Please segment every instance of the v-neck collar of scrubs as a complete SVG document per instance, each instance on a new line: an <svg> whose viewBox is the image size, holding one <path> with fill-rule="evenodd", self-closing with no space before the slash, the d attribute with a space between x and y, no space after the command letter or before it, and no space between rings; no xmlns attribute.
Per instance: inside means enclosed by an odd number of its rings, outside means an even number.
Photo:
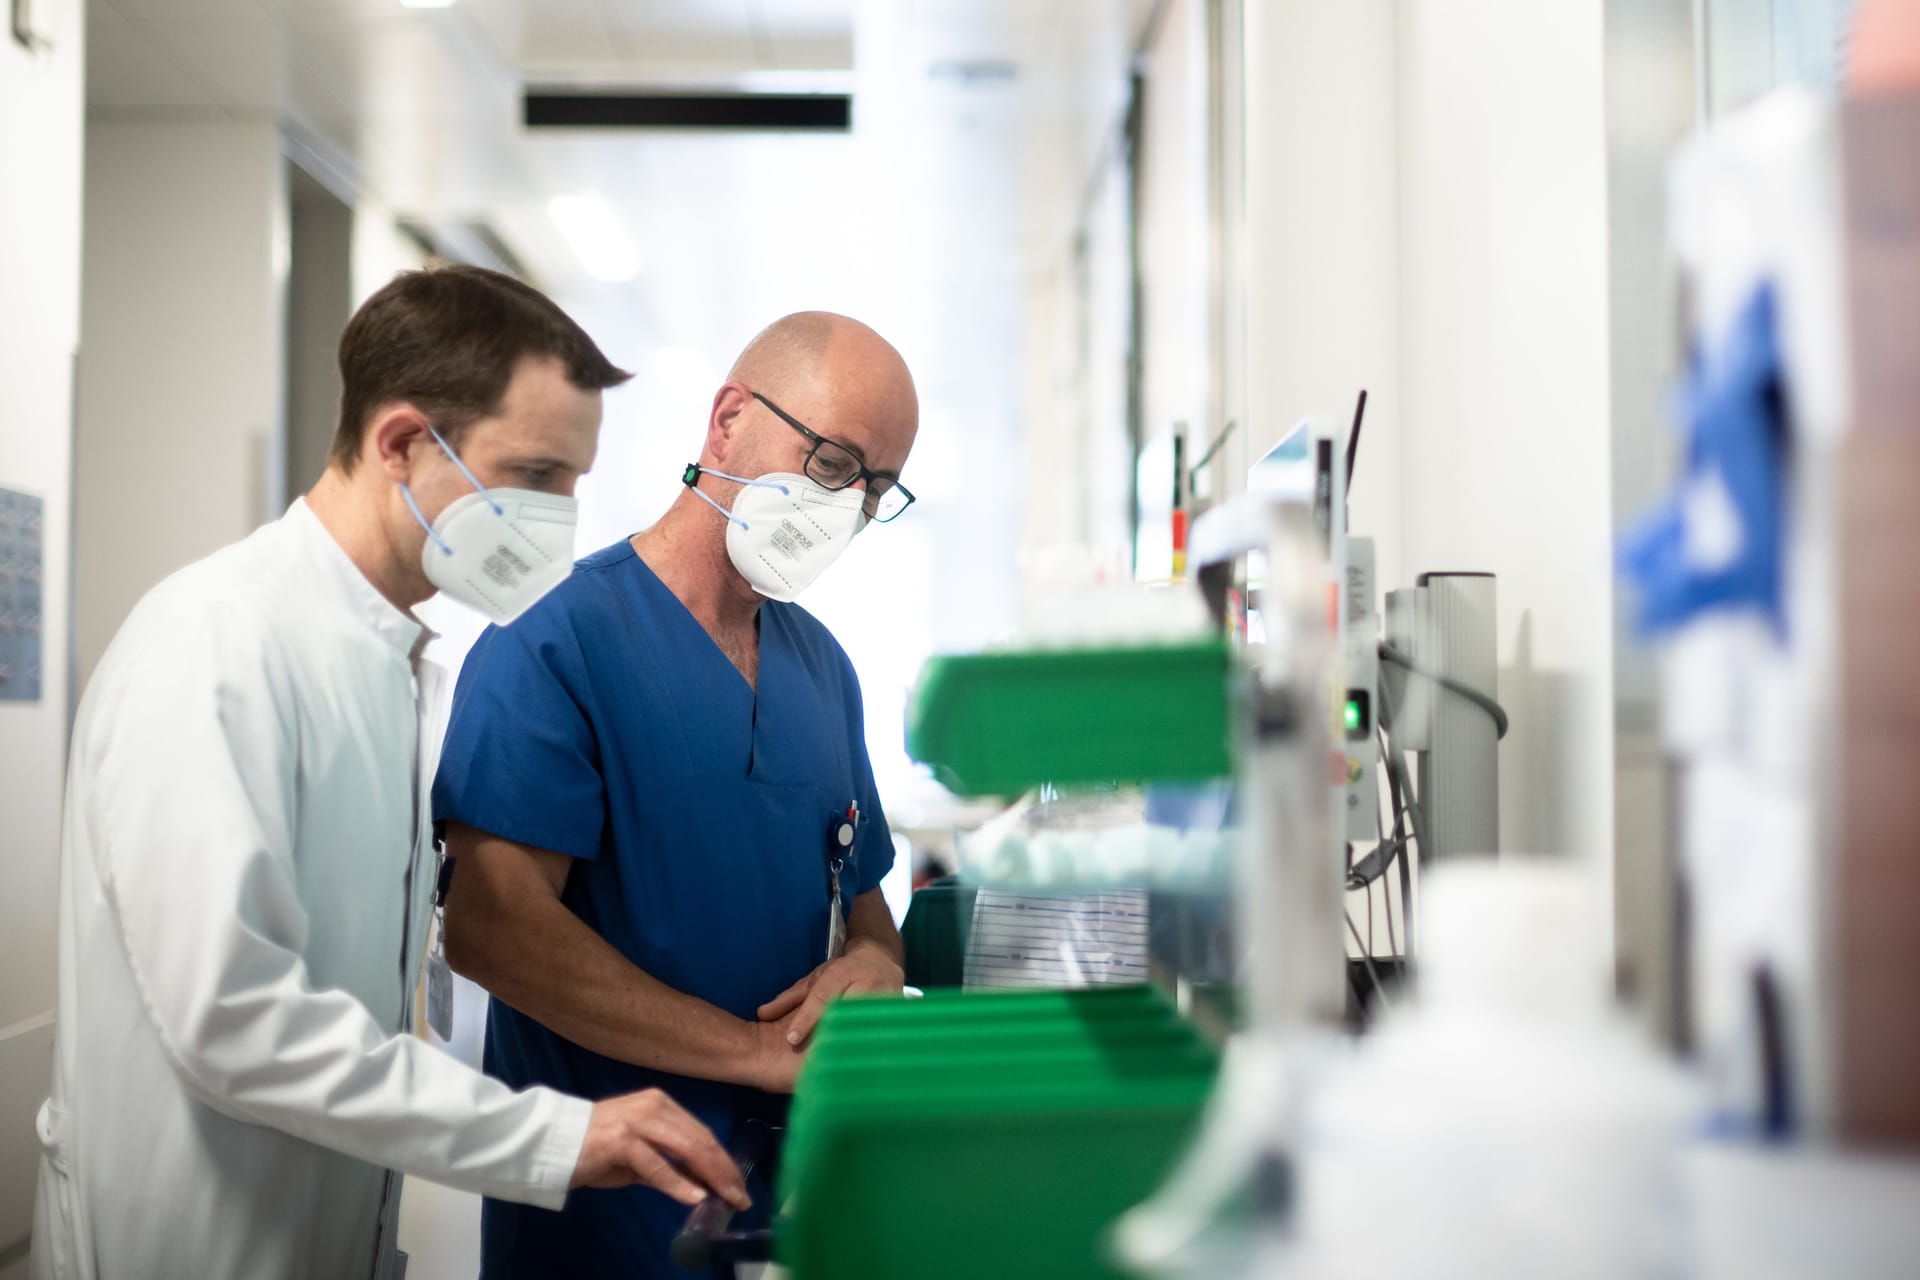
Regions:
<svg viewBox="0 0 1920 1280"><path fill-rule="evenodd" d="M720 717L739 727L744 765L742 774L747 780L780 783L805 774L788 759L792 753L791 738L802 710L796 681L803 678L788 617L774 601L763 602L758 613L758 675L751 685L701 622L628 542L624 546L634 565L622 576L631 582L655 627L666 631L651 638L678 651L671 656L700 663L690 678L671 680L680 706L683 733L697 719Z"/></svg>

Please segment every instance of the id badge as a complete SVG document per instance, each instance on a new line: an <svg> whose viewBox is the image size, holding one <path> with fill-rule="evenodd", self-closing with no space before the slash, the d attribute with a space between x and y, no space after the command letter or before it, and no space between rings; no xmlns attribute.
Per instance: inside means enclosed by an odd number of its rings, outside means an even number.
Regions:
<svg viewBox="0 0 1920 1280"><path fill-rule="evenodd" d="M842 883L842 874L854 846L859 818L857 801L850 805L843 816L838 816L829 824L827 860L830 874L830 915L826 962L831 962L844 955L847 939Z"/></svg>
<svg viewBox="0 0 1920 1280"><path fill-rule="evenodd" d="M830 962L839 958L844 954L847 938L841 883L841 867L836 863L831 874L830 920L826 960Z"/></svg>
<svg viewBox="0 0 1920 1280"><path fill-rule="evenodd" d="M453 992L451 972L444 955L444 913L436 909L431 932L432 936L425 967L426 997L426 1014L428 1025L441 1041L450 1042L452 1038L453 1020Z"/></svg>

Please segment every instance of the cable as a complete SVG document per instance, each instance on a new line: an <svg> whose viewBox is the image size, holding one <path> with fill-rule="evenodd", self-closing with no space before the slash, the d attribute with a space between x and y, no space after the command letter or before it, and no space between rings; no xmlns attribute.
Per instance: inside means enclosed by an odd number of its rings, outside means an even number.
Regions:
<svg viewBox="0 0 1920 1280"><path fill-rule="evenodd" d="M1345 483L1343 496L1350 496L1360 435L1369 393L1364 388L1359 391L1357 404L1346 448L1345 459Z"/></svg>
<svg viewBox="0 0 1920 1280"><path fill-rule="evenodd" d="M1399 875L1402 909L1405 927L1406 944L1404 958L1410 961L1414 953L1415 914L1411 901L1411 876L1410 861L1402 850L1399 860Z"/></svg>
<svg viewBox="0 0 1920 1280"><path fill-rule="evenodd" d="M1387 740L1389 748L1386 760L1390 782L1398 796L1404 796L1404 811L1413 826L1413 838L1423 861L1431 848L1423 812L1414 793L1412 780L1405 767L1404 752L1390 735ZM1380 709L1381 723L1391 732L1396 719L1389 682L1382 679L1380 683L1381 704Z"/></svg>
<svg viewBox="0 0 1920 1280"><path fill-rule="evenodd" d="M1200 458L1189 469L1189 477L1196 476L1208 465L1237 427L1237 420L1229 420L1221 431L1207 447Z"/></svg>
<svg viewBox="0 0 1920 1280"><path fill-rule="evenodd" d="M1483 692L1450 677L1418 665L1391 645L1383 642L1378 649L1380 659L1430 680L1486 711L1494 721L1498 739L1504 739L1510 726L1507 714L1497 701Z"/></svg>
<svg viewBox="0 0 1920 1280"><path fill-rule="evenodd" d="M1348 990L1354 1001L1355 1009L1364 1009L1366 1004L1366 993L1358 979L1352 965L1350 963L1342 965L1346 976Z"/></svg>
<svg viewBox="0 0 1920 1280"><path fill-rule="evenodd" d="M1390 949L1390 955L1397 960L1400 956L1399 947L1395 931L1394 916L1391 885L1383 882L1382 887Z"/></svg>
<svg viewBox="0 0 1920 1280"><path fill-rule="evenodd" d="M1349 930L1353 937L1357 946L1362 946L1362 962L1374 987L1376 1001L1383 1013L1392 1013L1392 1004L1386 997L1382 980L1370 954L1361 942L1360 935L1349 911L1344 914Z"/></svg>
<svg viewBox="0 0 1920 1280"><path fill-rule="evenodd" d="M1410 960L1414 952L1415 918L1411 904L1411 860L1406 854L1407 836L1403 821L1409 810L1409 802L1403 797L1398 773L1392 768L1392 751L1384 721L1376 726L1376 736L1387 775L1390 800L1394 811L1393 830L1394 842L1393 849L1398 855L1401 902L1406 938L1404 958ZM1384 862L1379 869L1383 875L1388 866Z"/></svg>
<svg viewBox="0 0 1920 1280"><path fill-rule="evenodd" d="M1356 890L1380 878L1390 867L1396 855L1400 854L1411 841L1411 836L1383 842L1357 862L1349 863L1347 887Z"/></svg>

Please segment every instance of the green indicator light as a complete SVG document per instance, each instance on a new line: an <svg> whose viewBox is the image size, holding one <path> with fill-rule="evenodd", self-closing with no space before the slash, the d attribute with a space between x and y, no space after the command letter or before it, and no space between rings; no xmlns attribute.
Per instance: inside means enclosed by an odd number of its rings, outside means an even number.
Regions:
<svg viewBox="0 0 1920 1280"><path fill-rule="evenodd" d="M1358 701L1354 699L1348 699L1345 704L1345 728L1349 733L1358 732L1361 727L1361 711Z"/></svg>

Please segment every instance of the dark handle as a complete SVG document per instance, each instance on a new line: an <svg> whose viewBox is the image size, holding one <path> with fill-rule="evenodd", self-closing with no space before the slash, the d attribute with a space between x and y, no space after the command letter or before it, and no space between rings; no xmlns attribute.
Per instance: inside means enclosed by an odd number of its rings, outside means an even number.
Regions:
<svg viewBox="0 0 1920 1280"><path fill-rule="evenodd" d="M714 1243L727 1232L737 1210L718 1194L709 1194L691 1212L685 1224L671 1243L670 1257L675 1266L683 1270L698 1271L714 1265ZM740 1126L729 1153L740 1172L744 1184L771 1148L773 1132L766 1123L750 1119Z"/></svg>
<svg viewBox="0 0 1920 1280"><path fill-rule="evenodd" d="M671 1258L674 1266L687 1271L699 1271L711 1268L714 1239L726 1232L735 1210L718 1196L708 1195L691 1213L681 1230L672 1241Z"/></svg>

